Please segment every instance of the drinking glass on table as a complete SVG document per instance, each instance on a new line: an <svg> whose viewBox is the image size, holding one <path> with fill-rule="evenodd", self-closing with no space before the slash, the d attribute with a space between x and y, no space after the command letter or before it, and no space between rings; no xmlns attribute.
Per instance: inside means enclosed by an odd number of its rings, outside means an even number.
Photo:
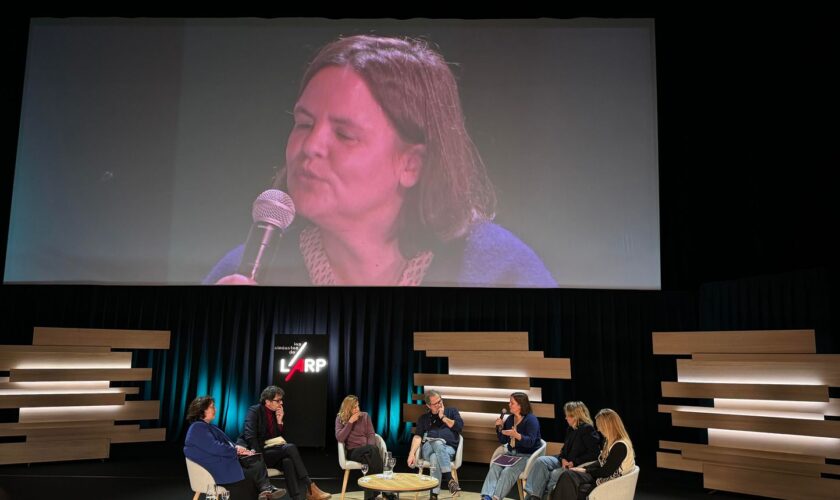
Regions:
<svg viewBox="0 0 840 500"><path fill-rule="evenodd" d="M369 466L368 464L364 463L363 462L360 469L363 475L362 482L366 482L370 481L366 478L366 473L368 472Z"/></svg>

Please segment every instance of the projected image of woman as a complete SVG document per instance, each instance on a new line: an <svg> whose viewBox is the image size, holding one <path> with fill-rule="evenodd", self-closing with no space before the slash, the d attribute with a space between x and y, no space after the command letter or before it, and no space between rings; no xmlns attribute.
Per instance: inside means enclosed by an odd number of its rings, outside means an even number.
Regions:
<svg viewBox="0 0 840 500"><path fill-rule="evenodd" d="M496 196L480 156L466 130L456 81L444 58L425 41L362 35L338 39L321 49L304 74L298 99L293 110L294 125L286 143L286 167L279 172L274 186L291 194L298 216L282 242L276 262L260 284L367 285L435 285L553 287L557 284L537 254L509 231L493 223ZM207 283L250 284L255 282L235 273L243 252L242 246L223 257L206 279Z"/></svg>

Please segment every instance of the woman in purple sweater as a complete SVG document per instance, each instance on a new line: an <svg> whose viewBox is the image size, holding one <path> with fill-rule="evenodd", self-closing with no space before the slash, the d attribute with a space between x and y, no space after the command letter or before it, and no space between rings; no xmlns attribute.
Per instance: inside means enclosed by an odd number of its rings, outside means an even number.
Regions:
<svg viewBox="0 0 840 500"><path fill-rule="evenodd" d="M344 444L347 455L347 459L369 465L369 473L376 474L383 472L383 459L380 454L376 437L369 415L365 412L361 412L357 395L349 395L343 400L335 422L335 431L336 439ZM373 497L373 492L366 489L365 498Z"/></svg>

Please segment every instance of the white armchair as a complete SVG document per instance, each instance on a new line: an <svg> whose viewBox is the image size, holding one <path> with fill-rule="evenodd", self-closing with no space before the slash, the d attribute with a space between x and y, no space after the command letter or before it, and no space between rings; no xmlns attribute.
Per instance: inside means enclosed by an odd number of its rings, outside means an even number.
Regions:
<svg viewBox="0 0 840 500"><path fill-rule="evenodd" d="M349 475L351 470L357 470L361 469L362 463L347 459L344 443L338 441L338 458L341 469L345 471L342 487L341 496L341 500L344 500ZM380 457L385 457L387 452L387 448L382 437L377 434L375 434L380 454Z"/></svg>
<svg viewBox="0 0 840 500"><path fill-rule="evenodd" d="M185 457L188 474L191 488L195 493L193 500L198 500L199 496L206 493L209 487L215 485L215 481L210 473L201 465ZM217 486L217 491L225 490L222 486Z"/></svg>
<svg viewBox="0 0 840 500"><path fill-rule="evenodd" d="M457 470L462 465L463 447L464 439L462 435L459 435L459 442L454 459L451 463L452 475L455 480L458 481ZM430 468L431 464L429 461L421 458L422 445L416 449L415 462L421 473L422 473L423 469Z"/></svg>
<svg viewBox="0 0 840 500"><path fill-rule="evenodd" d="M517 486L520 500L525 500L524 488L529 472L538 458L545 455L547 444L544 440L540 439L540 446L527 460L525 469L520 475L517 481ZM505 445L500 445L494 452L491 458L491 462L497 457L505 452L506 448Z"/></svg>
<svg viewBox="0 0 840 500"><path fill-rule="evenodd" d="M590 500L633 500L640 470L637 464L629 473L601 484L594 488L587 497Z"/></svg>

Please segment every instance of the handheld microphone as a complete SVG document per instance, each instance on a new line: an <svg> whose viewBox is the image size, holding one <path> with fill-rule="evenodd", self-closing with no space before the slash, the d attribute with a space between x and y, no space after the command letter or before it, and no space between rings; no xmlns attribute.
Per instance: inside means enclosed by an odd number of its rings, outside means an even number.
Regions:
<svg viewBox="0 0 840 500"><path fill-rule="evenodd" d="M276 253L277 242L282 235L283 231L291 225L295 215L294 203L289 195L279 190L269 189L260 194L253 203L252 210L253 223L246 241L241 262L236 273L245 276L256 282L260 281L264 272L270 265Z"/></svg>
<svg viewBox="0 0 840 500"><path fill-rule="evenodd" d="M505 414L506 416L508 412L506 408L502 408L499 418L503 420L504 420ZM499 432L500 432L503 426L504 425L497 425L496 427L496 431Z"/></svg>

